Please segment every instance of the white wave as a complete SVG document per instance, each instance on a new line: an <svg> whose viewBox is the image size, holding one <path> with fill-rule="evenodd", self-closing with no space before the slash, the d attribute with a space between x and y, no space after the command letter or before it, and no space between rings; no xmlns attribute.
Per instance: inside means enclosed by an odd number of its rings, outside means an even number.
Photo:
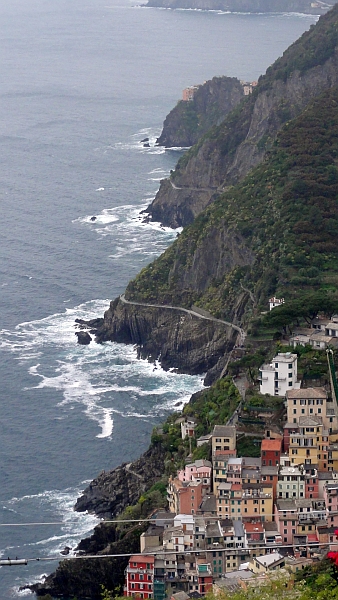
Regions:
<svg viewBox="0 0 338 600"><path fill-rule="evenodd" d="M104 187L100 187L95 190L96 191L103 191L106 189Z"/></svg>
<svg viewBox="0 0 338 600"><path fill-rule="evenodd" d="M97 216L94 222L91 216L80 217L74 221L83 224L90 224L97 235L100 235L104 237L109 236L113 238L114 249L108 257L112 260L120 260L122 257L128 260L128 257L133 260L134 265L136 260L140 261L140 265L146 257L155 257L164 251L182 229L173 229L169 227L163 227L159 222L146 222L143 212L152 200L153 196L144 200L141 204L131 205L124 205L111 208L105 208Z"/></svg>
<svg viewBox="0 0 338 600"><path fill-rule="evenodd" d="M190 146L184 147L179 146L175 147L165 148L165 151L170 152L170 151L177 152L184 152L190 149Z"/></svg>
<svg viewBox="0 0 338 600"><path fill-rule="evenodd" d="M102 439L110 439L114 431L114 410L119 411L124 418L140 417L148 420L161 417L178 402L184 403L184 398L202 387L202 378L175 374L145 360L139 360L133 347L114 343L97 344L92 342L89 346L78 346L75 334L75 318L90 319L102 315L109 304L109 300L95 300L38 321L20 324L14 331L1 330L0 335L0 347L14 354L25 365L32 379L32 383L25 389L47 390L51 389L60 392L54 407L60 412L54 418L63 416L77 407L87 418L95 423L99 430L95 437Z"/></svg>
<svg viewBox="0 0 338 600"><path fill-rule="evenodd" d="M15 497L11 499L6 503L19 509L23 513L33 508L37 511L45 515L45 520L49 521L47 515L50 514L50 522L57 522L51 526L52 533L46 537L41 537L35 533L33 539L22 546L28 548L36 548L35 553L39 552L39 556L53 556L57 559L62 558L60 552L67 546L72 549L73 553L80 540L84 537L91 534L94 528L100 521L96 516L86 513L80 513L73 510L74 505L83 488L79 486L75 488L69 488L65 490L47 490L38 494L26 495L19 498ZM39 527L35 525L35 532L39 532ZM50 526L43 526L44 531L50 527Z"/></svg>
<svg viewBox="0 0 338 600"><path fill-rule="evenodd" d="M106 438L111 436L113 430L113 426L114 422L111 416L112 411L108 409L104 409L104 420L101 425L102 431L102 433L97 435L98 438Z"/></svg>
<svg viewBox="0 0 338 600"><path fill-rule="evenodd" d="M149 175L156 174L162 174L164 176L169 176L170 172L169 170L164 170L163 168L159 167L154 169L148 173Z"/></svg>

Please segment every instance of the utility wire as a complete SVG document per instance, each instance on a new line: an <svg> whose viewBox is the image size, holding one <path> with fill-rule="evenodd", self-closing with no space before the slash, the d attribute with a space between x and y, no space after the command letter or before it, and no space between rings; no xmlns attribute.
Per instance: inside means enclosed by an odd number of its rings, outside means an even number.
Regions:
<svg viewBox="0 0 338 600"><path fill-rule="evenodd" d="M228 552L231 557L235 552L238 554L247 554L252 551L271 549L277 551L282 548L313 548L338 546L338 540L337 543L333 542L329 542L297 544L281 544L258 546L250 548L221 548L217 547L206 549L202 549L192 550L186 549L182 551L170 550L162 549L154 552L134 553L105 554L103 555L84 555L66 556L61 559L58 557L43 557L24 559L0 559L0 566L5 566L5 564L20 562L24 560L26 564L30 562L47 562L65 560L94 560L110 558L124 558L133 556L137 557L154 556L158 556L162 558L168 557L173 555L192 554L198 555L213 552L220 552L224 553Z"/></svg>
<svg viewBox="0 0 338 600"><path fill-rule="evenodd" d="M245 514L239 519L234 518L240 513L234 514L232 513L227 516L216 515L212 516L194 515L187 515L199 519L203 519L209 521L213 520L220 521L228 519L237 520L249 519L253 519L270 516L275 516L277 513L266 513L260 512L253 515ZM172 518L165 518L153 516L147 518L129 519L111 519L107 520L96 517L100 520L98 524L127 523L139 523L139 524L157 520L168 523L173 522L176 516L180 516L173 513ZM79 521L68 521L66 522L62 521L60 522L38 522L16 523L0 523L0 527L15 527L38 526L66 525L71 524L77 525ZM302 512L292 515L290 511L296 509L287 509L284 511L280 509L281 512L290 513L285 516L282 515L280 520L297 520L299 515L307 515L311 521L311 515L323 513L327 509L312 510L308 512ZM330 517L330 512L326 515ZM295 515L295 519L291 518Z"/></svg>

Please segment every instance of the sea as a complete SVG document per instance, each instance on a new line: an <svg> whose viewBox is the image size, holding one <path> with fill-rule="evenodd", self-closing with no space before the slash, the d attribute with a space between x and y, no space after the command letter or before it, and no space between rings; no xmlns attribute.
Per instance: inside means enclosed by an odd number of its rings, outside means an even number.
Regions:
<svg viewBox="0 0 338 600"><path fill-rule="evenodd" d="M173 242L178 231L143 222L140 212L153 200L162 178L167 177L183 150L165 150L154 145L166 115L180 98L183 88L223 74L248 81L256 80L282 52L318 19L300 14L232 14L219 12L149 9L129 0L0 0L1 71L0 108L0 241L0 558L28 559L27 566L0 567L0 600L32 596L31 592L18 590L23 585L39 581L56 568L65 545L74 550L80 539L90 534L98 519L92 515L73 512L74 502L92 478L124 461L131 461L147 448L152 428L186 403L192 393L202 388L204 378L166 372L157 364L137 359L134 347L112 343L78 346L73 320L101 317L112 299L123 292L129 280ZM144 139L149 137L149 147L144 147Z"/></svg>

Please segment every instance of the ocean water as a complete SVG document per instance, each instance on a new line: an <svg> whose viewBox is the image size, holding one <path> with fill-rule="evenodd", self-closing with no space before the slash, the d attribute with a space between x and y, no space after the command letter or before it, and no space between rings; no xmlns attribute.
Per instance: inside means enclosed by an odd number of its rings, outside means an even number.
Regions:
<svg viewBox="0 0 338 600"><path fill-rule="evenodd" d="M177 233L155 224L144 224L139 214L155 195L160 181L174 167L180 152L153 147L165 116L180 97L183 88L223 74L253 81L317 18L301 15L249 15L146 9L129 0L0 0L1 69L0 134L1 159L0 176L1 217L0 288L0 444L0 556L31 559L27 567L0 567L0 600L31 595L17 590L20 585L38 580L55 568L65 545L74 548L80 539L90 533L97 520L93 515L73 513L73 505L82 488L101 471L137 457L148 445L151 428L175 408L181 407L202 384L202 378L164 372L159 366L137 360L134 348L110 343L85 347L77 346L73 319L99 317L135 274L173 241ZM150 148L144 148L141 140L150 137Z"/></svg>

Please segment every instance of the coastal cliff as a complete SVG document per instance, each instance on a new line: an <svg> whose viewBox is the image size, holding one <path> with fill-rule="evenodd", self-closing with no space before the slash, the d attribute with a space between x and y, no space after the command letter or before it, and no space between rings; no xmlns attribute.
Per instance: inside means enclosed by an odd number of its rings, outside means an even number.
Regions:
<svg viewBox="0 0 338 600"><path fill-rule="evenodd" d="M125 297L115 299L101 321L97 322L96 340L137 344L140 356L160 360L163 366L190 373L208 372L207 383L218 377L239 334L239 325L248 329L267 307L269 295L284 296L286 309L292 304L296 315L299 298L305 304L308 298L332 296L337 302L338 278L338 167L338 88L337 73L338 9L334 8L304 39L300 45L296 43L267 73L258 90L225 120L226 126L217 127L181 160L178 172L195 161L195 168L209 143L211 172L218 160L227 166L227 181L233 184L219 194L183 231L167 251L142 271L128 286ZM90 510L106 517L118 514L164 473L166 462L170 468L172 457L168 451L173 445L172 429L176 419L174 415L168 433L157 436L147 454L138 461L101 474L85 491L76 506L77 510ZM123 580L123 571L126 561L122 559L63 561L55 573L42 585L33 587L40 596L48 592L58 597L100 598L100 582L113 591ZM139 528L117 541L116 529L107 530L104 525L79 546L86 552L134 552L139 549ZM208 390L195 395L195 409L191 403L183 413L201 417ZM215 415L215 403L219 392L212 399L212 410L207 412L209 427L211 414L225 423L231 413L229 401L226 410ZM233 396L232 413L240 399L232 382L222 379L214 385L226 386ZM245 170L257 160L258 153L261 162L245 176ZM221 171L208 175L215 185L221 175ZM202 168L200 179L196 170L197 183L207 180ZM179 424L177 428L177 450L181 442ZM164 436L168 435L166 449L162 447ZM236 328L216 319L236 324ZM215 317L207 319L205 310ZM201 317L195 315L196 310L201 310ZM294 58L290 63L284 56Z"/></svg>
<svg viewBox="0 0 338 600"><path fill-rule="evenodd" d="M206 82L202 85L198 86L190 101L185 101L181 100L168 115L164 121L162 133L157 140L157 144L168 148L173 147L186 147L191 146L214 125L219 125L230 111L240 102L244 95L244 90L238 78L222 77L215 77L211 80Z"/></svg>
<svg viewBox="0 0 338 600"><path fill-rule="evenodd" d="M252 94L230 113L219 126L213 128L187 152L179 161L169 180L162 181L158 193L147 211L152 219L172 227L186 226L224 191L244 178L250 170L263 160L283 125L300 113L314 97L327 88L334 87L338 82L338 54L337 50L338 36L336 24L338 19L338 7L336 6L325 15L288 49L267 71L266 75L262 76Z"/></svg>
<svg viewBox="0 0 338 600"><path fill-rule="evenodd" d="M317 15L322 14L329 10L335 3L334 1L324 2L311 2L311 0L148 0L147 6L164 8L177 9L214 10L228 12L263 13L271 13L292 12Z"/></svg>
<svg viewBox="0 0 338 600"><path fill-rule="evenodd" d="M160 444L152 444L146 452L138 459L129 464L125 463L108 472L103 472L90 483L76 503L75 510L92 512L105 519L111 519L122 513L126 507L135 505L141 496L162 479L165 468L166 449ZM40 597L48 593L55 597L71 598L75 596L82 599L100 600L102 591L101 584L110 590L118 592L124 580L124 570L128 562L128 556L120 559L111 558L68 560L61 561L55 573L47 577L44 583L32 585L30 589ZM147 528L146 524L139 523L125 532L118 523L107 523L103 522L96 527L91 537L81 541L77 549L81 556L92 555L120 554L139 552L139 536ZM152 510L151 499L145 497L142 507L142 519Z"/></svg>
<svg viewBox="0 0 338 600"><path fill-rule="evenodd" d="M104 316L103 325L97 330L97 342L111 341L135 344L140 357L160 361L162 367L166 369L173 368L178 372L192 374L209 373L208 380L213 379L221 373L228 355L238 336L238 332L224 323L198 317L183 311L162 307L154 307L129 304L124 302L119 298L111 302L110 307Z"/></svg>
<svg viewBox="0 0 338 600"><path fill-rule="evenodd" d="M126 506L136 504L141 494L147 490L162 477L164 470L164 452L161 446L152 446L138 459L129 464L125 463L108 472L103 472L90 483L76 503L75 510L81 512L87 511L92 512L103 518L109 519L119 514L124 510Z"/></svg>

